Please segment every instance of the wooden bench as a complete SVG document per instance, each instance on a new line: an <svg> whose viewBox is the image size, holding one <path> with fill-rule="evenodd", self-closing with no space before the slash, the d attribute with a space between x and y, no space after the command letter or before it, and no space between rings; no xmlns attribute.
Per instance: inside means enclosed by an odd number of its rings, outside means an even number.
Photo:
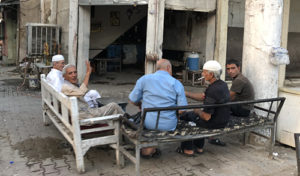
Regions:
<svg viewBox="0 0 300 176"><path fill-rule="evenodd" d="M79 120L78 106L76 97L68 97L62 93L57 91L46 81L45 77L42 73L41 78L41 84L42 104L44 125L48 125L48 121L46 117L48 117L74 149L76 160L77 169L80 173L85 172L84 161L84 156L89 149L94 146L111 144L109 145L116 150L116 156L117 164L119 164L120 153L119 150L119 132L120 128L119 123L119 118L122 114L110 115L111 116L96 117L87 119Z"/></svg>
<svg viewBox="0 0 300 176"><path fill-rule="evenodd" d="M281 97L279 98L264 99L258 100L248 101L232 102L224 104L204 105L195 105L172 107L150 108L145 108L143 112L140 124L136 125L125 117L121 117L122 122L121 129L122 134L133 144L131 145L119 145L121 153L131 160L135 165L136 171L136 175L140 175L140 149L146 147L153 147L158 146L159 143L165 143L183 141L210 137L236 133L244 133L244 142L246 142L246 137L250 131L258 129L264 129L268 128L271 129L270 146L269 154L273 154L273 149L275 142L275 134L277 118L286 98ZM250 117L246 118L236 117L232 116L226 127L219 129L208 129L195 126L190 126L186 121L179 120L175 131L169 132L164 132L156 130L148 130L144 129L144 121L147 112L158 112L158 117L156 123L156 128L159 121L159 115L161 111L172 110L193 109L197 108L214 107L229 106L235 104L254 104L255 113L251 113ZM131 152L126 149L135 147L135 152ZM272 106L276 104L277 107ZM262 108L267 106L269 108ZM261 106L263 102L263 107ZM263 115L256 115L261 114Z"/></svg>

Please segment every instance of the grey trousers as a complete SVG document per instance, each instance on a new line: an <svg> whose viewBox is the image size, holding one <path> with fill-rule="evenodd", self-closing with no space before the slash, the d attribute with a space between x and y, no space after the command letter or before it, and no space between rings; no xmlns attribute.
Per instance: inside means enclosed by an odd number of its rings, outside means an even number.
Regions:
<svg viewBox="0 0 300 176"><path fill-rule="evenodd" d="M124 112L121 107L117 104L113 102L98 108L87 108L87 110L85 111L80 111L79 114L79 119L85 119L89 118L105 116L109 115L118 114L124 114Z"/></svg>

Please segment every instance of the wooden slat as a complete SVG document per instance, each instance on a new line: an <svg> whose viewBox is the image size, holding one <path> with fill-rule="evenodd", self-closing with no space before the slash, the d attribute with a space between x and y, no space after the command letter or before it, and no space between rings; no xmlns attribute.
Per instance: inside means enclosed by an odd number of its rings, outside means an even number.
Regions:
<svg viewBox="0 0 300 176"><path fill-rule="evenodd" d="M123 114L116 114L112 115L99 117L97 117L86 119L80 120L80 125L87 125L96 124L100 122L111 121L111 120L115 120L119 119L119 117Z"/></svg>
<svg viewBox="0 0 300 176"><path fill-rule="evenodd" d="M57 128L67 140L73 147L74 143L71 136L67 133L65 127L56 121L54 115L51 111L47 110L49 111L46 111L47 114L50 119Z"/></svg>
<svg viewBox="0 0 300 176"><path fill-rule="evenodd" d="M215 10L216 10L216 0L190 0L186 1L178 0L166 0L165 8L167 9L176 10L194 11L203 12L211 12Z"/></svg>
<svg viewBox="0 0 300 176"><path fill-rule="evenodd" d="M113 126L107 126L105 127L98 127L89 129L81 130L81 134L83 134L95 132L99 132L107 130L112 130L116 128Z"/></svg>
<svg viewBox="0 0 300 176"><path fill-rule="evenodd" d="M116 1L110 0L79 0L79 5L89 5L87 6L96 5L144 5L148 4L148 0L120 0Z"/></svg>
<svg viewBox="0 0 300 176"><path fill-rule="evenodd" d="M95 138L82 140L82 147L84 148L89 146L93 146L102 145L116 143L117 139L118 140L116 136L115 135L111 135L109 136L99 137Z"/></svg>

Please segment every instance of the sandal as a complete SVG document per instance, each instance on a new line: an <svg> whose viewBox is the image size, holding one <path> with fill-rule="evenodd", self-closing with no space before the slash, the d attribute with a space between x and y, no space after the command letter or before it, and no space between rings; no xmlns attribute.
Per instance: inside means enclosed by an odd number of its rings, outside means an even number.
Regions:
<svg viewBox="0 0 300 176"><path fill-rule="evenodd" d="M193 154L188 154L183 151L185 150L180 147L179 146L176 150L176 152L183 155L187 157L195 157L195 156L194 152Z"/></svg>
<svg viewBox="0 0 300 176"><path fill-rule="evenodd" d="M202 152L199 152L197 148L194 150L195 153L200 155L204 153L203 149L202 148Z"/></svg>
<svg viewBox="0 0 300 176"><path fill-rule="evenodd" d="M160 149L156 148L154 153L153 153L149 155L143 155L141 152L140 154L142 158L146 159L155 158L159 158L161 156L161 152Z"/></svg>
<svg viewBox="0 0 300 176"><path fill-rule="evenodd" d="M225 143L218 139L210 139L209 142L211 144L222 146L224 146L222 147L226 146L226 143Z"/></svg>

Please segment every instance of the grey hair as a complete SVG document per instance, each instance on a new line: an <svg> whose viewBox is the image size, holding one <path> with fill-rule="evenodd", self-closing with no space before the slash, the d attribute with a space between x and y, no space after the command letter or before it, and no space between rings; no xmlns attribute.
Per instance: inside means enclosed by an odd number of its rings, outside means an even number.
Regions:
<svg viewBox="0 0 300 176"><path fill-rule="evenodd" d="M218 80L219 80L222 73L222 68L221 70L215 71L208 71L208 73L213 73L214 77Z"/></svg>
<svg viewBox="0 0 300 176"><path fill-rule="evenodd" d="M75 67L76 69L76 66L72 64L68 64L64 66L62 71L62 75L65 75L66 74L66 70L71 67Z"/></svg>

